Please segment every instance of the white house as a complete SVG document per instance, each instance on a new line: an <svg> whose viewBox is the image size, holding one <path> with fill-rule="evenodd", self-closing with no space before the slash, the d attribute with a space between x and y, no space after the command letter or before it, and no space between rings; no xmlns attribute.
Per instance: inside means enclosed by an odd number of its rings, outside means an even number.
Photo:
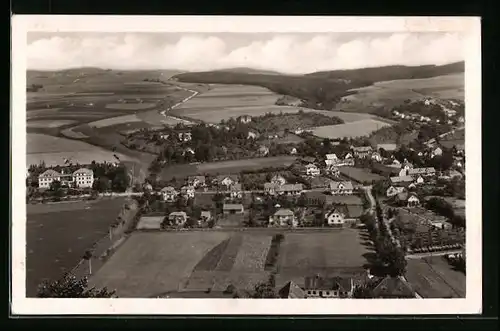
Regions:
<svg viewBox="0 0 500 331"><path fill-rule="evenodd" d="M333 208L324 215L325 221L326 224L330 226L343 226L345 223L345 215L338 210L337 208Z"/></svg>
<svg viewBox="0 0 500 331"><path fill-rule="evenodd" d="M247 139L255 139L257 138L257 134L251 131L249 131L247 137Z"/></svg>
<svg viewBox="0 0 500 331"><path fill-rule="evenodd" d="M298 223L292 210L288 209L284 209L282 208L278 210L269 218L269 225L272 226L290 226L295 227L299 224Z"/></svg>
<svg viewBox="0 0 500 331"><path fill-rule="evenodd" d="M241 123L245 123L246 124L252 121L252 117L248 115L244 115L240 117L239 120Z"/></svg>
<svg viewBox="0 0 500 331"><path fill-rule="evenodd" d="M304 189L303 188L303 184L299 183L297 184L286 184L279 186L276 188L276 192L281 195L300 195Z"/></svg>
<svg viewBox="0 0 500 331"><path fill-rule="evenodd" d="M334 166L330 166L326 168L326 172L334 176L338 176L340 175L340 171L339 171L338 167Z"/></svg>
<svg viewBox="0 0 500 331"><path fill-rule="evenodd" d="M264 183L264 192L267 194L271 195L275 195L276 194L278 189L281 185L276 183L272 183L268 182L270 183Z"/></svg>
<svg viewBox="0 0 500 331"><path fill-rule="evenodd" d="M339 160L336 154L326 154L325 157L325 162L326 166L329 166L337 164L339 161Z"/></svg>
<svg viewBox="0 0 500 331"><path fill-rule="evenodd" d="M237 198L241 199L242 197L242 186L240 183L236 183L230 186L230 195L233 199Z"/></svg>
<svg viewBox="0 0 500 331"><path fill-rule="evenodd" d="M390 186L386 191L386 196L388 197L392 197L400 193L404 192L405 188L404 187L396 186Z"/></svg>
<svg viewBox="0 0 500 331"><path fill-rule="evenodd" d="M352 183L353 182L348 181L336 182L338 181L334 181L330 182L330 190L333 196L334 195L349 195L353 194L353 190L354 190Z"/></svg>
<svg viewBox="0 0 500 331"><path fill-rule="evenodd" d="M293 155L297 154L297 150L294 146L292 149L291 147L290 154Z"/></svg>
<svg viewBox="0 0 500 331"><path fill-rule="evenodd" d="M77 170L72 174L74 185L79 188L87 188L92 187L94 180L93 171L90 169L85 168L81 168Z"/></svg>
<svg viewBox="0 0 500 331"><path fill-rule="evenodd" d="M38 180L39 186L39 188L49 188L52 182L56 181L60 181L61 174L51 169L48 169L40 175L39 176Z"/></svg>
<svg viewBox="0 0 500 331"><path fill-rule="evenodd" d="M178 137L181 142L186 142L191 141L192 137L190 132L180 132L179 134L178 132Z"/></svg>
<svg viewBox="0 0 500 331"><path fill-rule="evenodd" d="M373 152L371 156L372 160L374 160L378 162L381 162L383 159L381 155L379 155L381 154L377 152Z"/></svg>
<svg viewBox="0 0 500 331"><path fill-rule="evenodd" d="M181 188L181 195L185 197L186 198L194 198L195 192L195 188L192 186L184 186L182 187Z"/></svg>
<svg viewBox="0 0 500 331"><path fill-rule="evenodd" d="M416 168L410 169L408 170L408 174L409 176L413 176L420 175L424 177L431 176L436 174L436 172L435 168L431 167L428 167L424 168Z"/></svg>
<svg viewBox="0 0 500 331"><path fill-rule="evenodd" d="M168 219L170 224L173 225L181 225L185 224L187 220L187 216L186 212L182 211L176 211L178 212L173 212L169 214Z"/></svg>
<svg viewBox="0 0 500 331"><path fill-rule="evenodd" d="M315 165L311 163L305 166L306 174L306 175L311 176L316 176L320 175L320 169Z"/></svg>
<svg viewBox="0 0 500 331"><path fill-rule="evenodd" d="M415 183L418 184L423 184L425 182L423 177L420 175L417 177L416 176Z"/></svg>
<svg viewBox="0 0 500 331"><path fill-rule="evenodd" d="M189 186L193 186L194 188L206 186L206 181L205 176L189 176L187 180L188 187Z"/></svg>
<svg viewBox="0 0 500 331"><path fill-rule="evenodd" d="M344 160L348 160L353 158L353 155L349 152L344 156Z"/></svg>
<svg viewBox="0 0 500 331"><path fill-rule="evenodd" d="M443 152L441 148L439 147L438 147L432 151L432 156L435 157L433 156L438 156L442 155Z"/></svg>
<svg viewBox="0 0 500 331"><path fill-rule="evenodd" d="M260 146L258 150L259 155L262 156L267 156L269 153L269 148L265 146Z"/></svg>
<svg viewBox="0 0 500 331"><path fill-rule="evenodd" d="M177 197L178 193L175 189L175 188L171 186L168 186L161 189L160 193L162 197L162 200L169 202L171 202L175 201L176 197Z"/></svg>
<svg viewBox="0 0 500 331"><path fill-rule="evenodd" d="M372 147L370 146L362 146L360 147L353 147L352 149L354 153L355 156L359 158L364 158L369 156L372 150Z"/></svg>
<svg viewBox="0 0 500 331"><path fill-rule="evenodd" d="M224 186L229 187L234 184L239 182L238 177L234 175L222 175L217 177L217 183L220 185Z"/></svg>

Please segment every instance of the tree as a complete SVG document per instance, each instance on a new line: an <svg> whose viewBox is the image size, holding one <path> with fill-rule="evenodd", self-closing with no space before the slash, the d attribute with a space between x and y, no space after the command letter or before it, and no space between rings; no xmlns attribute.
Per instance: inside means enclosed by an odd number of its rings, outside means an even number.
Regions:
<svg viewBox="0 0 500 331"><path fill-rule="evenodd" d="M97 289L95 287L88 289L88 279L85 277L79 280L73 275L69 274L65 274L61 279L53 282L46 281L39 285L38 290L37 297L42 298L111 298L116 297L115 291L109 291L107 288Z"/></svg>
<svg viewBox="0 0 500 331"><path fill-rule="evenodd" d="M93 189L98 191L101 192L105 192L110 190L111 186L111 181L105 176L101 176L94 182L93 187L94 185Z"/></svg>
<svg viewBox="0 0 500 331"><path fill-rule="evenodd" d="M92 275L91 258L92 260L93 254L91 250L86 250L82 258L88 262L89 274L90 275Z"/></svg>
<svg viewBox="0 0 500 331"><path fill-rule="evenodd" d="M275 288L275 275L271 274L267 282L263 282L256 285L250 295L251 298L279 298L279 296Z"/></svg>

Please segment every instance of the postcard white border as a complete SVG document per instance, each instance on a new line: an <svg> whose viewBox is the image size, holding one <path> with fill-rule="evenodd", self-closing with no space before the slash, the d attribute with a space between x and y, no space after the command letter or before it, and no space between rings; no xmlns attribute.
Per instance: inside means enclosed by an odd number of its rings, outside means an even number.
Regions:
<svg viewBox="0 0 500 331"><path fill-rule="evenodd" d="M296 315L309 314L313 315L434 314L476 314L482 311L482 262L481 153L481 56L480 19L475 17L297 17L203 16L65 16L14 15L12 21L12 123L12 258L12 314L19 315L117 314L138 315L241 315ZM402 301L397 299L368 300L354 299L331 300L221 299L41 299L25 297L26 217L25 195L26 121L25 107L26 97L26 35L28 31L60 32L64 31L83 32L230 32L433 32L463 32L467 37L464 45L466 52L465 79L466 120L466 207L467 231L466 236L467 262L466 299L419 299Z"/></svg>

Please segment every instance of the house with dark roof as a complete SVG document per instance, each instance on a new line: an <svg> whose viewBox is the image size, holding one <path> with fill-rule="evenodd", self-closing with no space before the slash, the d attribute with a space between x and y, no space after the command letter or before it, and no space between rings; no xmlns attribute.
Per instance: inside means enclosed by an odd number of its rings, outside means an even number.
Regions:
<svg viewBox="0 0 500 331"><path fill-rule="evenodd" d="M279 208L273 215L269 217L269 226L290 226L294 227L298 226L298 222L292 210L283 208Z"/></svg>
<svg viewBox="0 0 500 331"><path fill-rule="evenodd" d="M304 291L306 294L307 298L351 298L354 290L354 283L352 278L348 277L331 277L325 278L318 275L311 277L306 277L305 280Z"/></svg>
<svg viewBox="0 0 500 331"><path fill-rule="evenodd" d="M276 192L281 195L300 195L302 192L304 188L303 189L303 184L299 183L297 184L288 184L282 185L277 188Z"/></svg>
<svg viewBox="0 0 500 331"><path fill-rule="evenodd" d="M171 202L175 201L176 197L177 197L178 193L175 189L175 188L171 186L168 186L161 189L160 193L162 197L162 200L169 202Z"/></svg>
<svg viewBox="0 0 500 331"><path fill-rule="evenodd" d="M279 297L283 299L304 299L307 297L306 294L303 289L298 286L295 282L291 281L288 281L278 292Z"/></svg>
<svg viewBox="0 0 500 331"><path fill-rule="evenodd" d="M275 195L277 192L277 191L281 186L281 185L277 183L273 183L269 182L268 183L264 183L264 192L267 194L271 195Z"/></svg>
<svg viewBox="0 0 500 331"><path fill-rule="evenodd" d="M359 147L352 147L352 150L355 156L359 158L365 158L369 156L372 151L372 147L370 146L363 146Z"/></svg>
<svg viewBox="0 0 500 331"><path fill-rule="evenodd" d="M395 277L388 276L381 280L379 284L374 287L373 292L374 298L416 298L416 293L410 285L402 276Z"/></svg>
<svg viewBox="0 0 500 331"><path fill-rule="evenodd" d="M244 213L244 209L242 204L224 204L223 207L223 213L226 214L242 214Z"/></svg>
<svg viewBox="0 0 500 331"><path fill-rule="evenodd" d="M181 225L185 224L187 220L187 216L186 212L182 211L178 211L176 212L169 213L168 220L171 225Z"/></svg>
<svg viewBox="0 0 500 331"><path fill-rule="evenodd" d="M401 193L400 193L395 196L395 200L399 205L403 205L409 208L416 207L420 205L420 201L417 195L413 193L403 192Z"/></svg>

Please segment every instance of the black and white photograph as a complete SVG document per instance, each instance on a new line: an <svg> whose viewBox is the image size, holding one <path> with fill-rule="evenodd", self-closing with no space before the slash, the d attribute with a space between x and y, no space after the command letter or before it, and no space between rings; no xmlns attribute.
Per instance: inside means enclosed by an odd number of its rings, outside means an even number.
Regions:
<svg viewBox="0 0 500 331"><path fill-rule="evenodd" d="M85 17L17 16L13 24L13 101L12 122L13 206L19 206L12 219L12 263L13 305L18 312L52 314L106 313L261 314L479 313L481 309L481 105L479 20L472 17L439 18L369 17L215 17L205 20L195 17Z"/></svg>

